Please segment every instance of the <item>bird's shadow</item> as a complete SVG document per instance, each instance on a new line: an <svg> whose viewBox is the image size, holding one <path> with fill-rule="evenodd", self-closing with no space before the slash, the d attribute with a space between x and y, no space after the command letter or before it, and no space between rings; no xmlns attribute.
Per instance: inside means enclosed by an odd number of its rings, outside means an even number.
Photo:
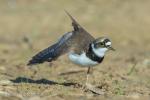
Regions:
<svg viewBox="0 0 150 100"><path fill-rule="evenodd" d="M49 80L45 79L34 80L29 78L23 77L17 77L17 78L13 80L9 80L12 81L14 83L19 83L17 84L22 83L29 83L36 84L40 84L44 85L42 84L49 85L60 85L68 87L74 86L72 87L76 88L83 88L83 85L79 84L80 83L68 82L63 82L61 83ZM101 95L101 93L104 93L100 91L100 92L96 90L92 87L91 86L87 88L86 92L89 91L90 91L95 94L98 95L96 94Z"/></svg>
<svg viewBox="0 0 150 100"><path fill-rule="evenodd" d="M57 85L70 86L78 87L82 87L82 85L78 83L70 82L62 82L62 83L50 80L44 79L34 80L29 78L23 77L18 77L15 79L9 81L12 81L14 83L28 83L39 84L52 85Z"/></svg>

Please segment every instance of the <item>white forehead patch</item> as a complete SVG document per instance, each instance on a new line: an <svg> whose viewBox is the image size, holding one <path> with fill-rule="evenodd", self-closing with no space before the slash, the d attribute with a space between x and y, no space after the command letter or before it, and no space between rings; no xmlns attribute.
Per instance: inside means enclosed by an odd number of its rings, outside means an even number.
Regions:
<svg viewBox="0 0 150 100"><path fill-rule="evenodd" d="M110 43L112 42L107 42L106 44L107 46L112 44Z"/></svg>

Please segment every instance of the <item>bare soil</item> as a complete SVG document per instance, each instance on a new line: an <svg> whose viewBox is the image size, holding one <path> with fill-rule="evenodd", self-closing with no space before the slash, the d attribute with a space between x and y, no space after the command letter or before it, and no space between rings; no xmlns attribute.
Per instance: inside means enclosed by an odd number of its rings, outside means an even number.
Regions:
<svg viewBox="0 0 150 100"><path fill-rule="evenodd" d="M150 0L77 0L60 0L62 1L46 0L0 0L0 100L76 100L128 100L150 100L150 27L150 11L149 13L150 5ZM67 55L60 57L57 61L34 66L30 68L26 65L29 59L38 52L52 44L66 32L72 30L71 24L70 20L63 10L65 9L71 13L85 29L95 37L107 36L112 40L113 46L116 50L115 52L108 52L104 60L104 62L93 68L93 72L90 78L90 83L106 93L103 95L98 95L90 91L88 91L82 88L84 86L86 77L86 69L73 64L67 59Z"/></svg>

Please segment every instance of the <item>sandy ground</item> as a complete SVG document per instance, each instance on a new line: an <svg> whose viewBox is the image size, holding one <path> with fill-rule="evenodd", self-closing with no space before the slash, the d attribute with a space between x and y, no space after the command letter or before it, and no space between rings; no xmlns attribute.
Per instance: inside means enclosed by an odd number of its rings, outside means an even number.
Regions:
<svg viewBox="0 0 150 100"><path fill-rule="evenodd" d="M47 0L0 0L0 100L51 100L49 99L58 100L101 100L149 100L150 98L150 27L150 1L148 0L77 0L63 0L59 1ZM91 84L95 86L100 90L104 91L105 95L97 95L89 91L82 89L86 78L86 68L82 68L69 62L66 56L63 56L53 63L47 63L29 68L26 64L31 57L39 51L47 47L52 44L66 32L72 30L70 20L64 12L64 9L68 10L78 21L83 27L95 37L106 36L112 39L113 46L117 50L114 52L108 52L103 63L94 68L90 80Z"/></svg>

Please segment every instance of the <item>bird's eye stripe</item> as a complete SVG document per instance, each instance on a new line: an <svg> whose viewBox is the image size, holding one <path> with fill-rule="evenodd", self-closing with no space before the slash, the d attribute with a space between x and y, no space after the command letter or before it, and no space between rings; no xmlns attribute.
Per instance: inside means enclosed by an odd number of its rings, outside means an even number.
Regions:
<svg viewBox="0 0 150 100"><path fill-rule="evenodd" d="M110 40L108 39L103 40L106 42L110 42Z"/></svg>

